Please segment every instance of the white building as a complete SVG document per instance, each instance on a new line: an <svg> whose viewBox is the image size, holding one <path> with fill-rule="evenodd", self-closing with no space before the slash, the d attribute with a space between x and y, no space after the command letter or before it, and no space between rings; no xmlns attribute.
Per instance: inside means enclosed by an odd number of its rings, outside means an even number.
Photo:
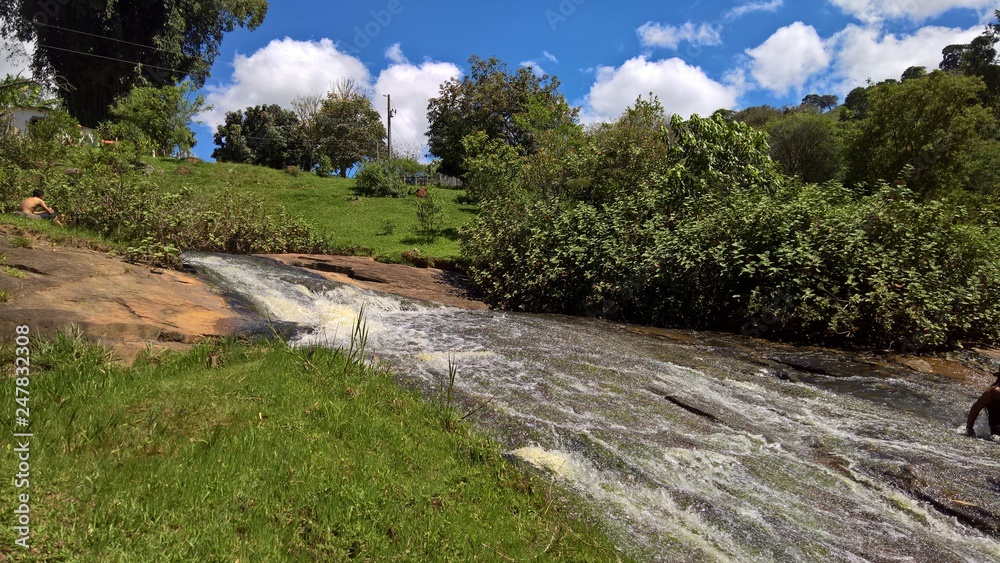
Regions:
<svg viewBox="0 0 1000 563"><path fill-rule="evenodd" d="M26 133L30 125L48 116L49 110L42 108L35 108L18 106L5 110L0 111L0 116L9 117L8 127L13 127L14 132L22 134ZM80 142L92 144L100 140L100 136L96 130L80 126Z"/></svg>

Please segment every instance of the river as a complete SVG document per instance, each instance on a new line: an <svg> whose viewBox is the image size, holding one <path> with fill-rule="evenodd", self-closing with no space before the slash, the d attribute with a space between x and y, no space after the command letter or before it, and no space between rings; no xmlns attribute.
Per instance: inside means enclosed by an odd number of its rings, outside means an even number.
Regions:
<svg viewBox="0 0 1000 563"><path fill-rule="evenodd" d="M459 415L480 408L468 419L504 445L511 457L539 468L589 502L626 553L647 561L1000 561L1000 444L989 439L984 426L975 439L962 436L965 414L978 393L965 382L878 363L862 355L792 347L714 333L660 331L590 319L458 309L360 289L262 258L190 253L184 260L226 293L244 299L273 320L299 327L292 339L298 345L348 346L362 307L369 354L392 366L407 383L436 399L453 365Z"/></svg>

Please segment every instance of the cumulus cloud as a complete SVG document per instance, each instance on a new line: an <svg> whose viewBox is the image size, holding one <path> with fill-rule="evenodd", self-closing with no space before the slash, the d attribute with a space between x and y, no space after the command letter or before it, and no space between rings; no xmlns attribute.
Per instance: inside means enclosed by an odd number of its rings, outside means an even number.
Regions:
<svg viewBox="0 0 1000 563"><path fill-rule="evenodd" d="M786 94L790 89L802 87L810 77L829 66L831 58L823 41L813 27L799 21L779 29L758 47L746 50L746 54L750 57L750 72L754 80L762 87L782 95Z"/></svg>
<svg viewBox="0 0 1000 563"><path fill-rule="evenodd" d="M546 50L547 51L543 51L543 55L546 59L550 61L550 62L557 63L559 62L557 58L557 57L550 53Z"/></svg>
<svg viewBox="0 0 1000 563"><path fill-rule="evenodd" d="M698 67L691 66L678 58L655 61L647 60L644 55L628 60L618 68L603 66L598 68L596 80L585 99L581 120L585 122L608 121L616 118L640 96L646 96L651 93L657 96L668 114L675 113L687 117L693 114L709 115L719 108L734 108L739 93L736 88L717 82L709 77Z"/></svg>
<svg viewBox="0 0 1000 563"><path fill-rule="evenodd" d="M949 44L968 43L982 32L979 26L967 29L930 26L924 27L909 35L886 34L878 29L851 24L832 38L831 43L835 46L836 52L830 79L832 89L838 93L845 94L855 87L864 85L867 79L878 81L890 78L898 79L904 70L911 66L924 66L931 70L937 68L942 58L942 49Z"/></svg>
<svg viewBox="0 0 1000 563"><path fill-rule="evenodd" d="M230 82L206 87L206 102L214 108L197 116L212 129L224 122L226 112L263 104L277 104L287 108L295 98L306 95L324 95L337 80L350 79L363 86L370 85L370 74L366 67L357 59L339 50L331 40L301 41L287 38L273 41L250 56L237 54L233 62L234 70Z"/></svg>
<svg viewBox="0 0 1000 563"><path fill-rule="evenodd" d="M408 64L409 62L403 53L400 43L395 43L387 49L385 55L388 60L395 64Z"/></svg>
<svg viewBox="0 0 1000 563"><path fill-rule="evenodd" d="M913 21L920 21L937 16L953 9L991 10L996 8L996 0L925 0L901 2L897 0L830 0L831 3L837 6L844 12L866 23L871 24L885 20L906 19Z"/></svg>
<svg viewBox="0 0 1000 563"><path fill-rule="evenodd" d="M675 50L681 42L687 42L699 46L718 45L722 43L720 28L706 23L696 26L691 21L679 26L663 25L648 21L637 29L641 44L646 47L661 47Z"/></svg>
<svg viewBox="0 0 1000 563"><path fill-rule="evenodd" d="M772 0L766 1L751 2L737 6L725 12L724 19L731 21L753 12L761 11L776 12L783 4L783 0Z"/></svg>
<svg viewBox="0 0 1000 563"><path fill-rule="evenodd" d="M425 61L418 65L407 63L393 64L380 73L374 87L376 102L384 100L383 95L391 95L392 106L397 112L392 121L394 151L402 150L425 153L427 149L426 142L426 132L428 127L427 112L428 100L439 95L441 84L449 79L461 77L462 72L455 64L448 62ZM384 120L385 109L380 111Z"/></svg>

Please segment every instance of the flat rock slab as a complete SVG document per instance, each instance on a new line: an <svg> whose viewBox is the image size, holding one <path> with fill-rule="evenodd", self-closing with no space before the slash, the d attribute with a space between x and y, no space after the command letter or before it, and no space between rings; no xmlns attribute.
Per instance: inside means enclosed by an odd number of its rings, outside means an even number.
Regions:
<svg viewBox="0 0 1000 563"><path fill-rule="evenodd" d="M425 300L459 308L478 310L488 309L487 305L471 296L466 289L466 278L460 273L430 268L419 268L407 265L380 263L369 257L301 254L271 254L262 256L276 260L290 266L309 269L333 281L350 284L372 290Z"/></svg>
<svg viewBox="0 0 1000 563"><path fill-rule="evenodd" d="M6 257L3 265L13 269L0 272L0 290L7 292L8 300L0 305L0 341L9 340L16 325L28 324L36 335L51 337L60 332L79 330L87 337L113 348L121 360L130 361L148 346L154 349L185 349L201 338L233 334L243 324L242 317L228 306L225 300L197 278L181 272L155 269L128 263L102 252L51 244L41 240L32 240L29 248L11 246L11 232L0 226L0 254ZM14 269L21 274L12 275Z"/></svg>

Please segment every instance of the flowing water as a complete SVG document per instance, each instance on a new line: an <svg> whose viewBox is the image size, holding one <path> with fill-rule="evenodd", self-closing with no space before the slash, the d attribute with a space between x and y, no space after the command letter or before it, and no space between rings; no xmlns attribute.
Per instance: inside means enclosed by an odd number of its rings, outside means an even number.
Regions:
<svg viewBox="0 0 1000 563"><path fill-rule="evenodd" d="M190 253L185 260L225 291L251 301L263 315L304 328L293 338L301 345L347 346L363 305L369 351L433 398L453 362L461 413L486 403L471 419L504 444L512 455L542 469L592 503L628 552L650 560L735 561L1000 561L1000 443L961 436L966 410L979 393L968 385L941 377L863 362L851 355L770 345L712 333L668 333L588 319L462 310L359 289L259 258Z"/></svg>

